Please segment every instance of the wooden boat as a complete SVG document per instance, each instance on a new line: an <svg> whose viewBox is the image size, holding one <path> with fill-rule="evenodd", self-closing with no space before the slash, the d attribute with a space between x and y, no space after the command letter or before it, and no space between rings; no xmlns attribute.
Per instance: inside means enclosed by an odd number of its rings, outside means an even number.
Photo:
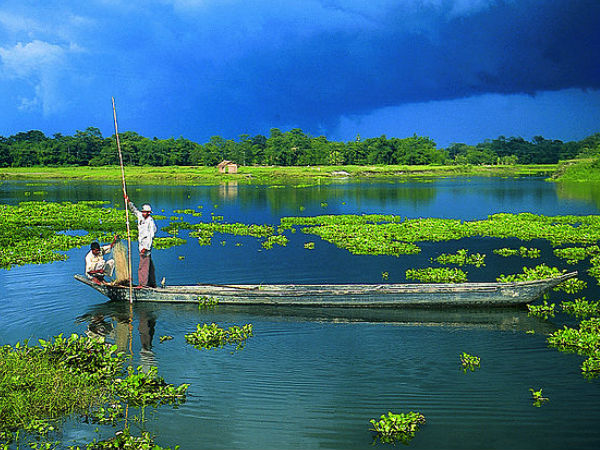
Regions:
<svg viewBox="0 0 600 450"><path fill-rule="evenodd" d="M134 302L165 302L170 303L191 302L196 303L208 299L214 299L220 304L255 305L272 305L338 307L404 307L475 306L480 307L521 305L531 302L554 287L568 279L577 276L577 271L542 280L502 283L498 282L425 284L373 284L273 285L225 285L203 284L183 286L171 286L152 288L133 288ZM100 285L92 282L82 275L74 275L77 280L95 289L113 301L129 301L129 286Z"/></svg>

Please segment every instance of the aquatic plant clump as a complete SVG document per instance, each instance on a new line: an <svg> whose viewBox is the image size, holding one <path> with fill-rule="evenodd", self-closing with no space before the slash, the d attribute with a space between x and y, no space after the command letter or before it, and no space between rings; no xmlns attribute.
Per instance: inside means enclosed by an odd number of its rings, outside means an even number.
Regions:
<svg viewBox="0 0 600 450"><path fill-rule="evenodd" d="M382 415L379 420L371 419L370 422L373 427L369 430L376 433L375 440L379 440L383 443L394 443L398 441L403 443L408 444L418 430L420 425L426 423L425 418L421 413L410 411L411 412L396 414L390 412L386 415Z"/></svg>
<svg viewBox="0 0 600 450"><path fill-rule="evenodd" d="M0 442L0 448L8 448L8 443L14 443L18 449L22 430L29 435L46 437L52 432L56 432L61 422L69 415L78 414L84 421L100 424L115 425L124 418L123 411L129 406L142 408L167 404L174 405L184 402L188 385L174 386L166 383L158 374L155 367L145 372L129 368L124 374L122 364L128 357L122 352L116 353L117 345L108 345L101 339L82 337L74 334L67 338L60 335L48 340L40 339L37 347L29 346L28 342L18 343L13 347L7 346L0 347ZM46 441L47 448L52 448L56 443Z"/></svg>
<svg viewBox="0 0 600 450"><path fill-rule="evenodd" d="M543 397L542 393L542 389L536 390L532 388L529 389L532 395L533 400L533 406L538 407L542 406L543 403L549 401L548 397Z"/></svg>
<svg viewBox="0 0 600 450"><path fill-rule="evenodd" d="M480 367L480 358L476 356L469 354L465 352L461 352L460 359L463 371L466 372L467 370L474 371L475 369Z"/></svg>
<svg viewBox="0 0 600 450"><path fill-rule="evenodd" d="M494 253L504 257L513 256L517 255L523 258L536 258L540 257L540 250L535 248L529 248L522 246L517 249L508 248L494 249L493 252Z"/></svg>
<svg viewBox="0 0 600 450"><path fill-rule="evenodd" d="M409 279L417 280L424 283L460 283L467 282L467 273L457 268L435 268L430 267L422 269L408 269L406 272L406 278Z"/></svg>
<svg viewBox="0 0 600 450"><path fill-rule="evenodd" d="M572 301L564 301L560 304L564 312L573 315L577 317L586 317L600 315L600 301L589 302L584 298L578 298Z"/></svg>
<svg viewBox="0 0 600 450"><path fill-rule="evenodd" d="M469 254L468 249L460 249L454 254L447 254L445 253L438 256L434 260L441 264L453 264L461 266L466 265L473 265L477 267L485 266L485 255L478 253Z"/></svg>
<svg viewBox="0 0 600 450"><path fill-rule="evenodd" d="M528 316L534 316L539 317L544 319L548 319L550 317L554 317L555 313L555 303L549 304L544 299L543 304L539 305L527 305L528 309Z"/></svg>
<svg viewBox="0 0 600 450"><path fill-rule="evenodd" d="M17 206L0 205L0 268L8 268L13 265L36 264L65 260L67 256L58 252L86 245L96 239L107 241L116 233L125 235L126 230L125 215L123 211L104 207L108 202L97 202L87 201L76 203L64 202L60 203L46 202L21 202ZM77 230L86 230L88 235L77 235L68 233ZM131 228L137 233L136 227Z"/></svg>
<svg viewBox="0 0 600 450"><path fill-rule="evenodd" d="M532 268L523 267L523 273L507 275L501 274L497 279L498 282L516 282L538 280L560 276L567 271L563 270L562 271L555 267L550 267L545 264L541 264ZM566 280L554 288L555 291L562 290L568 293L575 293L585 288L588 284L585 281L574 278Z"/></svg>
<svg viewBox="0 0 600 450"><path fill-rule="evenodd" d="M237 326L232 326L225 330L214 323L209 324L198 324L196 331L185 335L185 341L198 349L218 349L230 344L235 344L237 349L243 348L247 339L252 336L252 324L247 324L241 327Z"/></svg>
<svg viewBox="0 0 600 450"><path fill-rule="evenodd" d="M566 326L562 329L550 334L547 340L550 345L557 348L559 351L574 352L588 357L582 364L581 369L583 374L588 377L594 377L600 375L600 318L596 317L583 321L579 324L579 328L571 328Z"/></svg>

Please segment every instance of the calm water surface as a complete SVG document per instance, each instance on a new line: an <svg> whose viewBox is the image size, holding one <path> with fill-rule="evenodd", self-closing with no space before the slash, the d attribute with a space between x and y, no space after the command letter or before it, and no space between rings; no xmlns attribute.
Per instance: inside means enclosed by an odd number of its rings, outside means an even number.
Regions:
<svg viewBox="0 0 600 450"><path fill-rule="evenodd" d="M0 270L0 285L3 307L0 317L0 345L70 333L107 332L108 338L125 349L131 339L135 365L156 366L168 383L190 383L188 401L177 410L162 406L148 426L162 446L180 445L182 450L203 448L298 449L373 449L369 420L388 412L420 411L428 420L408 446L417 449L497 449L598 448L600 444L600 382L584 380L580 374L581 356L560 353L547 347L545 335L573 321L560 315L549 321L528 317L524 310L460 311L384 311L295 308L217 307L206 312L189 305L134 305L133 335L126 325L129 307L112 303L72 278L82 270L86 248L69 250L67 261ZM442 179L431 182L340 184L299 188L272 188L257 186L129 186L130 197L138 203L151 202L156 213L167 216L157 224L165 227L174 214L189 222L211 220L211 214L223 216L224 221L278 225L281 216L384 213L404 216L478 219L497 212L532 212L542 214L598 214L597 192L589 186L560 186L537 179L474 178L470 179ZM430 266L429 258L462 248L487 254L485 269L468 268L470 281L491 280L501 273L513 273L542 262L494 256L492 249L523 244L515 240L474 239L422 245L422 254L407 256L354 256L310 234L288 232L289 245L264 251L256 238L216 234L210 247L200 247L192 237L185 246L153 251L159 279L165 276L167 284L219 283L382 282L382 272L389 272L389 282L404 282L406 269ZM0 203L14 204L26 200L67 201L96 200L121 201L120 186L89 183L6 182L0 185ZM253 323L254 335L242 351L200 351L186 345L183 335L206 321L224 326ZM88 442L97 437L93 428L74 422L67 423L60 438L67 444ZM464 351L481 357L481 369L465 374L459 369L459 354ZM525 245L542 249L542 261L562 268L574 268L555 258L548 243L536 240ZM550 401L540 408L532 407L529 388L542 389ZM600 299L597 282L583 274L589 286L583 294L590 300ZM202 218L172 213L174 209L201 208ZM553 292L551 301L573 298ZM162 335L174 335L174 340L158 343ZM304 249L305 242L315 242L315 250ZM574 266L585 274L586 265ZM101 436L111 436L110 428Z"/></svg>

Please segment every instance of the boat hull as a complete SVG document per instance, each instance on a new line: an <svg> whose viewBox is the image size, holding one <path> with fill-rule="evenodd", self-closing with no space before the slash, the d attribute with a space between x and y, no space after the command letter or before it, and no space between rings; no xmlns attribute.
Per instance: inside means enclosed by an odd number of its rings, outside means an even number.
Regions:
<svg viewBox="0 0 600 450"><path fill-rule="evenodd" d="M554 278L532 281L509 283L405 284L390 284L370 285L349 284L327 285L215 285L203 284L187 286L172 286L153 288L133 288L133 302L198 303L207 299L214 299L220 304L257 305L279 305L333 307L437 307L444 306L453 307L473 306L473 307L522 305L531 302L562 282L577 275L577 271ZM77 280L93 288L110 299L116 301L128 301L130 297L130 289L124 286L98 285L80 275L74 275Z"/></svg>

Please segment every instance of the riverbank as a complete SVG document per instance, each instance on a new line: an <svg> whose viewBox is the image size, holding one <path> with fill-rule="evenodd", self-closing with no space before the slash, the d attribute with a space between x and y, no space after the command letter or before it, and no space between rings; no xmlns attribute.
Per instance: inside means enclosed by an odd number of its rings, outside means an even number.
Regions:
<svg viewBox="0 0 600 450"><path fill-rule="evenodd" d="M465 176L551 176L558 165L483 165L479 166L465 165L416 166L398 165L373 165L371 166L305 166L301 167L263 166L241 166L235 174L221 174L215 167L197 166L163 166L159 167L149 166L129 166L125 168L126 179L138 183L170 183L202 185L211 185L234 181L247 184L275 184L331 181L341 179L354 179L358 180L379 179L397 180L434 177ZM36 166L36 167L0 168L0 180L22 179L33 180L65 180L72 179L96 181L121 181L121 172L118 166L91 167L87 166L49 167Z"/></svg>

